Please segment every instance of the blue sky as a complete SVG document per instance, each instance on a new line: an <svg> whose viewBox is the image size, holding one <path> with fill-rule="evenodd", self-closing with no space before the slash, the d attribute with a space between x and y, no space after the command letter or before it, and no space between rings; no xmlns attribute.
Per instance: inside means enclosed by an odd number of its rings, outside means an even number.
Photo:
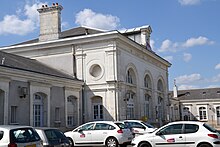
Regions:
<svg viewBox="0 0 220 147"><path fill-rule="evenodd" d="M53 5L51 4L57 2L63 6L62 15L62 30L68 29L82 25L103 29L110 30L139 27L145 25L150 25L153 31L151 35L151 43L153 50L159 55L169 61L172 65L169 69L169 84L170 90L172 90L174 78L180 90L181 89L204 88L220 87L220 31L219 33L220 21L219 17L220 11L220 0L140 0L136 1L120 0L68 0L70 1L59 0L53 1L49 0L45 1L41 0L15 0L11 1L1 0L0 27L0 46L6 46L35 38L37 38L39 34L39 20L37 10L43 4Z"/></svg>

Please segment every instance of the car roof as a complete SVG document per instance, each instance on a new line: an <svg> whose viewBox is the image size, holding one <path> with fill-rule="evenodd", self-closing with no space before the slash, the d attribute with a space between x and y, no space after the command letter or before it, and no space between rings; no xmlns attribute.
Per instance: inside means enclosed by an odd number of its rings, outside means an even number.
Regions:
<svg viewBox="0 0 220 147"><path fill-rule="evenodd" d="M196 124L200 125L204 124L204 122L196 121L174 121L176 122L171 122L167 124L183 124L181 123L188 124Z"/></svg>
<svg viewBox="0 0 220 147"><path fill-rule="evenodd" d="M11 129L24 128L34 128L32 126L28 126L16 125L0 125L0 128L5 129Z"/></svg>

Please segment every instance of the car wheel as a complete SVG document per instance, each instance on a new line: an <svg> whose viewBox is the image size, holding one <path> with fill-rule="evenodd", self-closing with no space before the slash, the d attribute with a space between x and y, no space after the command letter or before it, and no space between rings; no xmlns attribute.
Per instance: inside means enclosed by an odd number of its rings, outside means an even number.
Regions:
<svg viewBox="0 0 220 147"><path fill-rule="evenodd" d="M111 137L107 138L105 145L106 143L106 147L118 147L118 143L117 139L114 138L114 137Z"/></svg>
<svg viewBox="0 0 220 147"><path fill-rule="evenodd" d="M72 139L73 138L68 137L68 138L71 143L71 147L74 147L74 143Z"/></svg>
<svg viewBox="0 0 220 147"><path fill-rule="evenodd" d="M211 145L207 143L202 143L204 144L201 144L197 147L213 147Z"/></svg>
<svg viewBox="0 0 220 147"><path fill-rule="evenodd" d="M146 142L142 142L138 147L151 147L151 145L150 144Z"/></svg>

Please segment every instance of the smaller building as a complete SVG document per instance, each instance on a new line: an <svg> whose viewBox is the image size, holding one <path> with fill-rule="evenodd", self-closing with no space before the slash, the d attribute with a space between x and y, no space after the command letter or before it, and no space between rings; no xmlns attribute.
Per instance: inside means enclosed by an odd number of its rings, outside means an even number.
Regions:
<svg viewBox="0 0 220 147"><path fill-rule="evenodd" d="M36 127L44 126L47 127L55 127L64 128L68 126L77 125L80 123L78 117L70 117L73 116L77 116L74 114L79 114L79 100L82 83L83 82L71 76L61 72L42 63L34 59L31 59L0 51L0 125L6 124L23 125L30 125ZM72 107L76 109L66 109Z"/></svg>
<svg viewBox="0 0 220 147"><path fill-rule="evenodd" d="M177 86L175 85L173 90L170 94L170 121L183 120L196 120L205 122L211 125L216 128L220 128L220 88L212 88L200 89L182 90L178 90Z"/></svg>

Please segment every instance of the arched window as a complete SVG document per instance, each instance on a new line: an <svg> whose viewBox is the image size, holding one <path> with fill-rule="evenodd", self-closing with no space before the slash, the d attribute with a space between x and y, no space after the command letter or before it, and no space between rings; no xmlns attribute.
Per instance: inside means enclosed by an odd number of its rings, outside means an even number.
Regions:
<svg viewBox="0 0 220 147"><path fill-rule="evenodd" d="M144 87L149 88L147 89L151 89L152 85L151 84L151 80L149 76L150 75L146 75L144 79Z"/></svg>
<svg viewBox="0 0 220 147"><path fill-rule="evenodd" d="M36 127L42 127L46 125L46 123L44 123L48 120L46 120L47 116L46 117L47 111L45 110L47 110L46 106L47 106L46 104L45 97L44 95L39 93L35 93L34 95L33 106L33 126Z"/></svg>
<svg viewBox="0 0 220 147"><path fill-rule="evenodd" d="M207 112L205 111L207 111L206 108L207 107L199 107L199 119L202 120L206 120L207 118Z"/></svg>
<svg viewBox="0 0 220 147"><path fill-rule="evenodd" d="M158 80L157 86L157 90L160 92L163 92L164 91L163 88L163 84L161 80Z"/></svg>
<svg viewBox="0 0 220 147"><path fill-rule="evenodd" d="M78 111L77 112L78 108L77 103L77 98L73 96L69 96L67 99L67 125L70 127L77 125Z"/></svg>
<svg viewBox="0 0 220 147"><path fill-rule="evenodd" d="M136 82L135 79L135 74L133 70L131 69L129 69L126 74L126 82L130 84L134 84Z"/></svg>

